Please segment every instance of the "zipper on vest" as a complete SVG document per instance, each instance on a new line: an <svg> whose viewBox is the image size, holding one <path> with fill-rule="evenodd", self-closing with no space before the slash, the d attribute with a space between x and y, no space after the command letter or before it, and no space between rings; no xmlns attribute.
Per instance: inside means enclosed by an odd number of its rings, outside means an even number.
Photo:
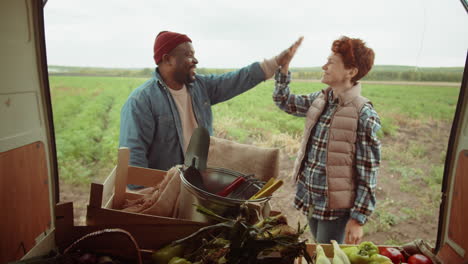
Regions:
<svg viewBox="0 0 468 264"><path fill-rule="evenodd" d="M320 120L320 115L319 115L315 124L310 126L307 130L307 137L305 134L302 141L305 141L305 138L307 138L307 143L306 141L304 146L303 142L301 142L301 146L300 153L302 152L302 154L300 158L298 155L297 159L301 161L300 162L297 169L297 173L294 169L293 173L295 173L294 178L295 176L295 180L296 184L299 179L299 173L303 167L304 161L307 155L307 146L312 133L311 133L314 127ZM313 105L316 100L319 99L321 95L319 95L311 104L309 107L308 111L306 113L306 127L307 125L308 118L307 114L311 107L318 108ZM325 106L321 109L322 113L325 108ZM326 100L324 100L324 104L326 105L327 104Z"/></svg>
<svg viewBox="0 0 468 264"><path fill-rule="evenodd" d="M327 202L326 209L330 210L332 209L330 206L330 191L329 184L328 165L328 161L329 153L328 148L329 150L329 145L331 134L331 126L334 119L334 117L336 113L339 110L340 106L338 105L334 112L332 114L330 119L330 123L328 131L329 132L327 140L327 147L326 145L327 152L326 157L325 170L327 186Z"/></svg>

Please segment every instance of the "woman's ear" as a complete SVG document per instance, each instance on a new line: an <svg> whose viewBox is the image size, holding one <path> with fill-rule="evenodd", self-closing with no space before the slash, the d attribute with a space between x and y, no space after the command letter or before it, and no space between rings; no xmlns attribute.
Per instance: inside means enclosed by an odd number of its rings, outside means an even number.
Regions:
<svg viewBox="0 0 468 264"><path fill-rule="evenodd" d="M359 70L358 69L357 67L352 67L349 72L350 76L350 79L352 79L357 75Z"/></svg>

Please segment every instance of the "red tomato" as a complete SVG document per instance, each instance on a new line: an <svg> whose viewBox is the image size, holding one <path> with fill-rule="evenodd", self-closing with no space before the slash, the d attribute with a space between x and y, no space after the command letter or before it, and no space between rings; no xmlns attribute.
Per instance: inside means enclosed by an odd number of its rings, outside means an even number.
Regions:
<svg viewBox="0 0 468 264"><path fill-rule="evenodd" d="M392 262L394 264L399 264L406 261L403 255L399 250L395 248L389 247L385 248L383 247L381 248L380 249L380 254L385 256L389 258Z"/></svg>
<svg viewBox="0 0 468 264"><path fill-rule="evenodd" d="M430 258L426 257L425 255L419 254L414 254L408 258L408 264L433 264L433 263Z"/></svg>

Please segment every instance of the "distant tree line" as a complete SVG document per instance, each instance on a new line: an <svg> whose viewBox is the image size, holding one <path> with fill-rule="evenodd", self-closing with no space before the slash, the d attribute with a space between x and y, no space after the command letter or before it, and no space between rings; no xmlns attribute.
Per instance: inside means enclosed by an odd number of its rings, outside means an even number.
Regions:
<svg viewBox="0 0 468 264"><path fill-rule="evenodd" d="M419 68L407 66L396 66L376 65L363 80L388 81L416 81L439 82L461 82L463 73L463 67L453 67L437 68L423 67ZM57 66L49 66L49 75L56 75L79 76L103 76L126 77L138 77L147 78L152 75L154 68L132 69L108 68L77 67ZM322 75L322 69L319 67L311 67L309 68L292 68L291 70L293 79L314 80L319 80ZM231 71L236 69L199 68L197 70L197 74L219 74Z"/></svg>
<svg viewBox="0 0 468 264"><path fill-rule="evenodd" d="M461 82L463 74L463 71L458 72L446 72L442 71L438 72L410 71L397 72L393 72L375 71L376 72L371 72L363 79L366 80L399 81L416 81L439 82Z"/></svg>
<svg viewBox="0 0 468 264"><path fill-rule="evenodd" d="M121 77L150 77L154 69L149 68L137 69L130 69L108 68L102 68L80 67L53 66L49 66L49 75L79 76L98 76Z"/></svg>

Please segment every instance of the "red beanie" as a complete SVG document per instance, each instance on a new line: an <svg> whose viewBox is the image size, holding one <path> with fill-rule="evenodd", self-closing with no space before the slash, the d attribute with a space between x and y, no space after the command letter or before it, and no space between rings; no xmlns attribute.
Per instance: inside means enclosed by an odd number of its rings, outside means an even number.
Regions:
<svg viewBox="0 0 468 264"><path fill-rule="evenodd" d="M190 38L186 35L177 33L176 32L166 31L161 31L157 36L155 40L154 47L154 59L157 65L160 61L161 61L164 54L167 54L180 44L186 42L192 42Z"/></svg>

